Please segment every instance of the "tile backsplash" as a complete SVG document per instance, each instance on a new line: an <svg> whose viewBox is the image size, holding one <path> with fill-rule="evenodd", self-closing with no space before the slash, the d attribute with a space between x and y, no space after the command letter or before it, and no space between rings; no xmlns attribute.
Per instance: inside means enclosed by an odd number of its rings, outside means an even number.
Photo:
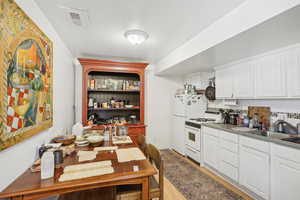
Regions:
<svg viewBox="0 0 300 200"><path fill-rule="evenodd" d="M295 126L299 123L300 123L300 100L294 99L290 99L292 100L285 99L287 100L238 100L236 105L230 105L222 100L218 100L211 102L209 102L208 107L211 108L216 108L231 109L240 111L245 112L247 112L248 108L248 106L267 106L271 108L271 123L272 123L280 119L284 120L290 123Z"/></svg>

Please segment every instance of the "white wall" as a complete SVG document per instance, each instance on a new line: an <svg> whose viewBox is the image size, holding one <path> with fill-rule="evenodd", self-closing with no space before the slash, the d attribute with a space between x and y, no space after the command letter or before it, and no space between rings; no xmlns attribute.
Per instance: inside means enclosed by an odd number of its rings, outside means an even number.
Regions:
<svg viewBox="0 0 300 200"><path fill-rule="evenodd" d="M300 0L246 0L246 1L229 13L222 18L218 20L196 36L181 46L176 49L158 62L155 69L157 73L161 73L168 70L189 58L198 54L226 40L263 22L291 8L300 4Z"/></svg>
<svg viewBox="0 0 300 200"><path fill-rule="evenodd" d="M54 73L54 124L52 128L28 139L12 147L0 152L0 161L1 165L0 176L0 192L13 181L17 177L21 175L27 168L31 166L37 156L37 148L43 141L47 141L52 138L54 133L64 128L70 128L73 123L74 111L73 113L74 95L74 87L73 80L74 82L73 69L73 57L47 19L33 0L16 0L17 3L25 12L44 32L53 42L54 52L54 63L53 61Z"/></svg>
<svg viewBox="0 0 300 200"><path fill-rule="evenodd" d="M81 123L82 121L82 66L78 60L77 61L75 64L75 121Z"/></svg>
<svg viewBox="0 0 300 200"><path fill-rule="evenodd" d="M163 77L155 75L153 70L154 66L150 65L146 70L145 77L145 123L147 126L146 132L147 136L147 142L155 145L161 149L170 148L171 144L170 143L172 135L171 131L172 123L171 125L172 107L172 102L176 89L183 87L183 83L182 79L177 78L173 77Z"/></svg>

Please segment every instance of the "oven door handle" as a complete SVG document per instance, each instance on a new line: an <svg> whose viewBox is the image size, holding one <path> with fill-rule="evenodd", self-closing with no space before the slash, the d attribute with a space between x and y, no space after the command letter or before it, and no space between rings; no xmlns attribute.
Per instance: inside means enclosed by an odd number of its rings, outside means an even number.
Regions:
<svg viewBox="0 0 300 200"><path fill-rule="evenodd" d="M190 148L191 147L186 147L186 148L194 153L197 153L197 151Z"/></svg>

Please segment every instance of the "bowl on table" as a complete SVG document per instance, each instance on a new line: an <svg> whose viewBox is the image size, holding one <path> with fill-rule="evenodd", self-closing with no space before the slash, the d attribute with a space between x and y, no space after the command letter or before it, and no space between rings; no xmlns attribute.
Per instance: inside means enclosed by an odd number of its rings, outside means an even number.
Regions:
<svg viewBox="0 0 300 200"><path fill-rule="evenodd" d="M87 137L95 135L103 135L104 133L104 129L96 129L98 130L94 129L86 129L88 130L84 130L83 135L85 137Z"/></svg>
<svg viewBox="0 0 300 200"><path fill-rule="evenodd" d="M86 138L89 143L93 146L99 146L103 144L104 142L104 137L99 135L92 135Z"/></svg>
<svg viewBox="0 0 300 200"><path fill-rule="evenodd" d="M90 145L89 144L89 143L86 139L85 137L80 136L76 136L75 145L81 147Z"/></svg>
<svg viewBox="0 0 300 200"><path fill-rule="evenodd" d="M63 136L58 136L54 138L53 139L54 142L57 143L62 143L64 145L68 145L73 144L76 138L76 136L72 135L61 135Z"/></svg>

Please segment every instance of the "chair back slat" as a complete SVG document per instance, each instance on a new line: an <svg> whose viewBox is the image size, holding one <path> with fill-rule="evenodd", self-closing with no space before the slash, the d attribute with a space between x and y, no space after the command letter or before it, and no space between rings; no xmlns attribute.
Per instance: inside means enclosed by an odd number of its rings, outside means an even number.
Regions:
<svg viewBox="0 0 300 200"><path fill-rule="evenodd" d="M152 163L154 162L155 165L158 170L160 170L161 164L161 156L160 152L154 145L150 144L148 144L147 149L147 151L149 158Z"/></svg>
<svg viewBox="0 0 300 200"><path fill-rule="evenodd" d="M147 148L146 139L144 135L138 135L137 142L137 143L139 147L146 157L148 156L147 153Z"/></svg>
<svg viewBox="0 0 300 200"><path fill-rule="evenodd" d="M163 200L163 196L164 186L163 182L164 178L164 169L163 162L160 151L153 145L152 144L148 144L147 147L147 154L151 163L154 163L155 167L159 170L159 178L160 196L159 200Z"/></svg>

